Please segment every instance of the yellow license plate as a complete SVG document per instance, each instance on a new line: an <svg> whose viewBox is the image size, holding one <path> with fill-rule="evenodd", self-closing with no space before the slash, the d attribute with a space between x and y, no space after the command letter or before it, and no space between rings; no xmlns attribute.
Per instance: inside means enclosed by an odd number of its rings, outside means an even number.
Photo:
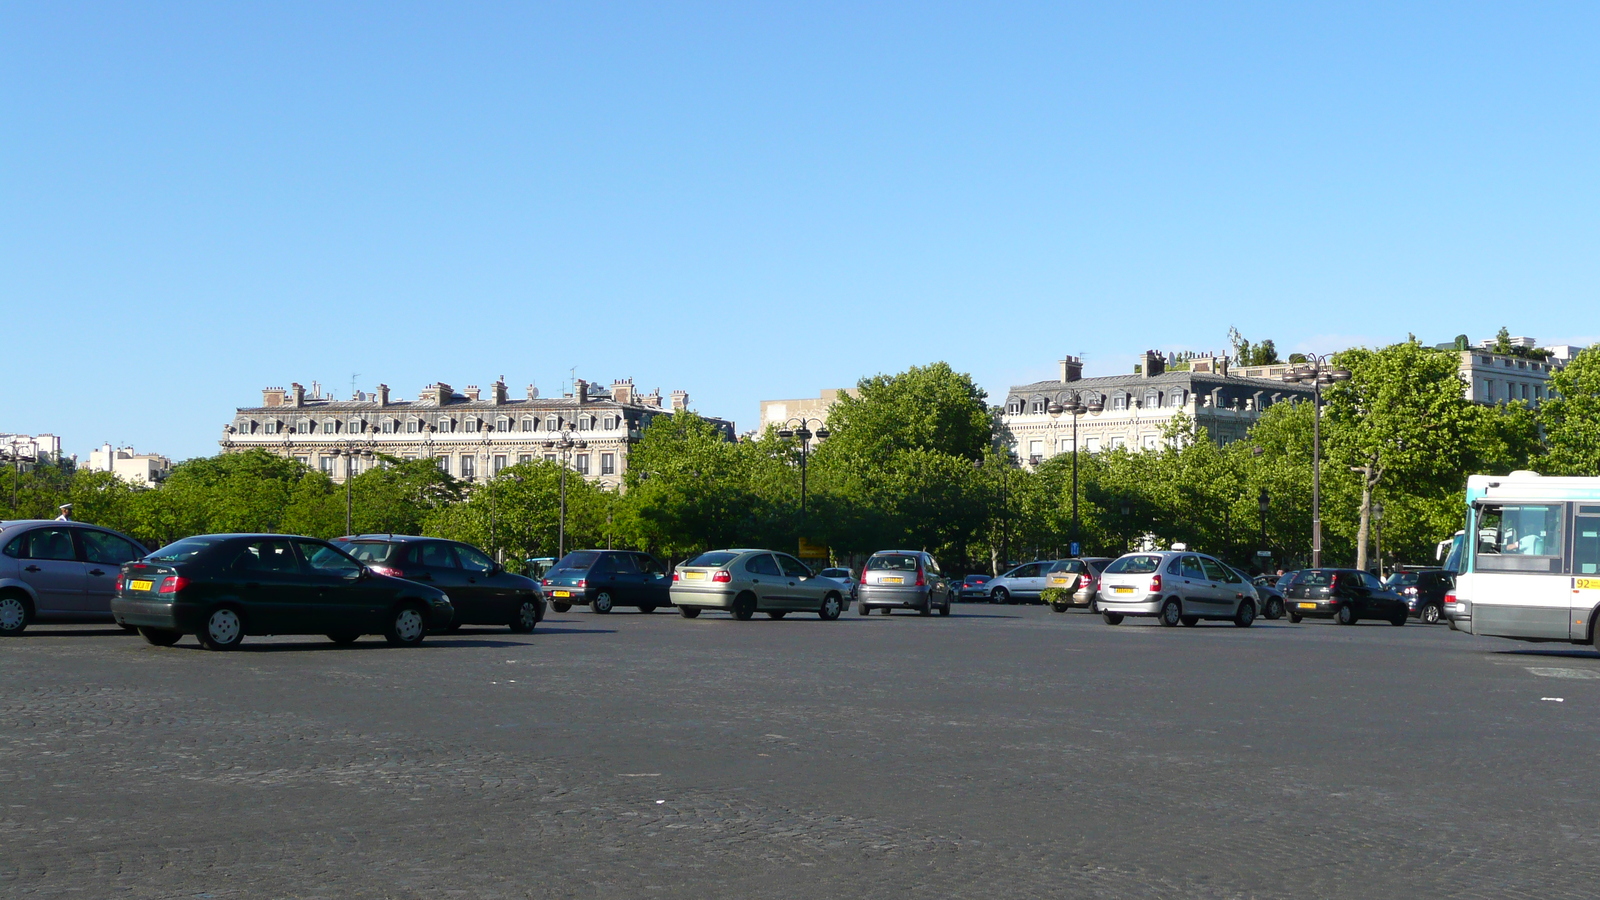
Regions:
<svg viewBox="0 0 1600 900"><path fill-rule="evenodd" d="M1577 578L1575 587L1579 589L1596 590L1600 590L1600 579Z"/></svg>
<svg viewBox="0 0 1600 900"><path fill-rule="evenodd" d="M1315 609L1318 605L1315 603L1302 602L1297 604L1298 607L1302 609Z"/></svg>
<svg viewBox="0 0 1600 900"><path fill-rule="evenodd" d="M692 571L683 573L685 580L705 580L705 572L697 572Z"/></svg>
<svg viewBox="0 0 1600 900"><path fill-rule="evenodd" d="M1113 592L1118 593L1133 593L1135 588L1118 586L1119 587L1113 587Z"/></svg>
<svg viewBox="0 0 1600 900"><path fill-rule="evenodd" d="M1049 582L1053 585L1064 585L1067 583L1067 579L1063 577L1052 577Z"/></svg>
<svg viewBox="0 0 1600 900"><path fill-rule="evenodd" d="M152 588L153 582L149 580L134 580L129 582L129 589L135 591L147 591Z"/></svg>
<svg viewBox="0 0 1600 900"><path fill-rule="evenodd" d="M572 593L569 591L562 591L558 590L552 592L552 596L560 598L568 598L572 597Z"/></svg>
<svg viewBox="0 0 1600 900"><path fill-rule="evenodd" d="M904 580L903 577L884 577L881 583L888 584L903 584Z"/></svg>

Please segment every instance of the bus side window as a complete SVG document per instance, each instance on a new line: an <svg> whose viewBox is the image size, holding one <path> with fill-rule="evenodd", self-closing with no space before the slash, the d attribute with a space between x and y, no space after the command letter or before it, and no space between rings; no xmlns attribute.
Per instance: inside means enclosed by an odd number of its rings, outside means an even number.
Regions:
<svg viewBox="0 0 1600 900"><path fill-rule="evenodd" d="M1586 515L1575 516L1575 534L1573 548L1573 574L1586 575L1600 574L1600 516Z"/></svg>

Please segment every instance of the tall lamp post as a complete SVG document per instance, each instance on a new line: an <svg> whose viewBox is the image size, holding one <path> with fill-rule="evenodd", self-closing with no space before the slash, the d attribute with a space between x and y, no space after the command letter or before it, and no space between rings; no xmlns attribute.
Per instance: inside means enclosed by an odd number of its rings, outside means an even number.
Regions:
<svg viewBox="0 0 1600 900"><path fill-rule="evenodd" d="M1080 540L1080 523L1078 502L1079 496L1079 454L1078 425L1080 417L1087 412L1100 413L1104 408L1103 401L1096 394L1085 404L1080 395L1074 394L1073 398L1064 404L1053 402L1046 409L1053 419L1064 413L1072 415L1072 514L1071 541L1076 545Z"/></svg>
<svg viewBox="0 0 1600 900"><path fill-rule="evenodd" d="M558 528L558 559L564 557L566 506L566 475L571 451L586 449L586 442L576 437L576 433L569 425L558 433L558 438L553 445L561 454L560 483L560 498Z"/></svg>
<svg viewBox="0 0 1600 900"><path fill-rule="evenodd" d="M994 574L999 575L1009 563L1009 550L1008 541L1009 535L1008 520L1009 508L1008 481L1010 469L1017 465L1015 454L1008 448L1004 448L1000 457L1001 463L1001 514L1000 518L1001 528L1001 570ZM980 459L973 461L974 469L983 470L985 461Z"/></svg>
<svg viewBox="0 0 1600 900"><path fill-rule="evenodd" d="M806 517L807 479L807 464L809 444L812 438L825 439L830 433L821 419L794 417L785 422L784 427L777 431L778 436L787 440L796 437L800 438L801 458L800 521L803 527ZM814 432L808 427L814 421L818 426ZM790 428L794 423L798 423L799 428Z"/></svg>
<svg viewBox="0 0 1600 900"><path fill-rule="evenodd" d="M1376 531L1376 553L1378 565L1378 576L1381 580L1384 575L1384 571L1381 547L1382 525L1384 509L1382 503L1373 503L1371 509L1372 516L1377 526Z"/></svg>
<svg viewBox="0 0 1600 900"><path fill-rule="evenodd" d="M375 455L370 448L357 448L352 444L347 442L346 446L342 448L334 448L329 454L335 457L344 457L346 461L345 483L346 489L346 527L345 531L347 535L352 533L353 508L352 493L352 482L355 475L356 461L358 457L371 458Z"/></svg>
<svg viewBox="0 0 1600 900"><path fill-rule="evenodd" d="M21 442L14 440L10 442L9 449L0 448L0 460L6 460L11 462L13 467L13 490L11 500L11 507L14 513L19 504L19 489L21 469L23 462L36 462L36 456L24 456L18 448Z"/></svg>
<svg viewBox="0 0 1600 900"><path fill-rule="evenodd" d="M1313 388L1314 413L1313 424L1313 459L1312 568L1321 568L1322 535L1320 511L1320 434L1321 390L1323 386L1348 380L1351 376L1349 370L1331 365L1331 355L1308 354L1304 363L1294 366L1283 374L1282 380L1287 383L1310 383Z"/></svg>
<svg viewBox="0 0 1600 900"><path fill-rule="evenodd" d="M1258 494L1258 508L1260 515L1261 551L1268 551L1266 523L1270 505L1270 498L1267 490L1263 487Z"/></svg>

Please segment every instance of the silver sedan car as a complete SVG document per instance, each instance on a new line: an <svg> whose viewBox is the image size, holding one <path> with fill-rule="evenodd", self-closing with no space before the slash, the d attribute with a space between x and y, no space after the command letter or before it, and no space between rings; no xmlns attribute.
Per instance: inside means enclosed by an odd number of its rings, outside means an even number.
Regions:
<svg viewBox="0 0 1600 900"><path fill-rule="evenodd" d="M835 579L818 577L798 559L780 552L761 549L710 550L675 567L670 592L672 602L684 618L697 618L704 609L729 611L735 619L750 620L756 612L763 612L773 619L781 619L791 612L812 612L825 621L835 620L850 603L849 590Z"/></svg>
<svg viewBox="0 0 1600 900"><path fill-rule="evenodd" d="M1118 625L1127 617L1155 617L1163 626L1193 626L1204 620L1228 620L1240 627L1250 627L1257 615L1260 601L1252 586L1241 574L1209 556L1188 551L1180 544L1174 550L1130 553L1118 558L1103 573L1098 606L1104 621L1110 625Z"/></svg>
<svg viewBox="0 0 1600 900"><path fill-rule="evenodd" d="M913 609L925 616L937 609L942 616L950 616L953 588L946 580L933 557L926 552L910 550L890 550L875 552L864 565L862 582L858 591L858 609L861 615L867 615L875 608L888 615L894 608Z"/></svg>

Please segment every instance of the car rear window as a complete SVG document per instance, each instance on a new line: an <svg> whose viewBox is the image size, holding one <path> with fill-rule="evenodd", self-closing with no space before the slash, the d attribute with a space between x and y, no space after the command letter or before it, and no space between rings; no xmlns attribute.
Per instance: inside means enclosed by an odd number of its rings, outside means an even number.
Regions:
<svg viewBox="0 0 1600 900"><path fill-rule="evenodd" d="M1058 561L1049 571L1054 572L1081 573L1083 570L1083 564L1081 560L1070 559Z"/></svg>
<svg viewBox="0 0 1600 900"><path fill-rule="evenodd" d="M1389 583L1396 586L1411 586L1419 583L1420 577L1417 573L1398 573L1390 576Z"/></svg>
<svg viewBox="0 0 1600 900"><path fill-rule="evenodd" d="M343 543L339 546L353 557L363 562L381 562L387 558L393 545L386 542L376 541L355 542Z"/></svg>
<svg viewBox="0 0 1600 900"><path fill-rule="evenodd" d="M970 584L980 584L985 583L992 577L988 575L968 575L965 579L965 583Z"/></svg>
<svg viewBox="0 0 1600 900"><path fill-rule="evenodd" d="M1340 574L1336 571L1316 570L1311 570L1302 573L1299 583L1312 586L1327 586L1331 584L1335 575Z"/></svg>
<svg viewBox="0 0 1600 900"><path fill-rule="evenodd" d="M702 554L683 564L688 567L721 567L737 558L738 554L725 551L711 551Z"/></svg>
<svg viewBox="0 0 1600 900"><path fill-rule="evenodd" d="M829 568L821 571L818 576L832 578L848 578L852 576L848 569L836 568Z"/></svg>
<svg viewBox="0 0 1600 900"><path fill-rule="evenodd" d="M1093 560L1089 561L1089 565L1097 574L1104 572L1112 561L1103 559L1101 560Z"/></svg>
<svg viewBox="0 0 1600 900"><path fill-rule="evenodd" d="M223 538L192 537L180 540L159 549L149 555L148 559L161 562L184 562L192 560L212 547L222 542Z"/></svg>
<svg viewBox="0 0 1600 900"><path fill-rule="evenodd" d="M1161 559L1160 555L1146 554L1124 556L1111 563L1105 570L1105 574L1148 574L1156 572L1160 565Z"/></svg>
<svg viewBox="0 0 1600 900"><path fill-rule="evenodd" d="M915 571L918 567L916 557L906 555L895 554L870 557L866 564L866 569L870 571Z"/></svg>
<svg viewBox="0 0 1600 900"><path fill-rule="evenodd" d="M563 557L552 567L552 571L566 569L583 571L588 569L600 558L601 554L595 551L575 551Z"/></svg>

